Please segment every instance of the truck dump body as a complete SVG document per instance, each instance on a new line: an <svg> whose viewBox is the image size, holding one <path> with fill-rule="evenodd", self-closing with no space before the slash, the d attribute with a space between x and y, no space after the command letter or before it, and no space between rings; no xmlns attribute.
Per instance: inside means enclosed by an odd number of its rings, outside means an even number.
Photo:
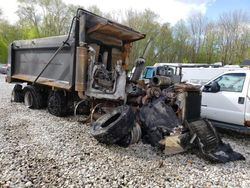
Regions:
<svg viewBox="0 0 250 188"><path fill-rule="evenodd" d="M66 40L67 36L59 36L57 37L53 37L37 39L30 40L14 41L12 44L12 53L11 68L12 78L25 81L33 82L37 76L45 66L51 57L59 47ZM50 86L55 86L59 88L70 89L73 84L73 80L74 52L75 54L74 45L74 40L71 38L68 43L69 45L64 47L51 62L50 66L43 72L42 76L38 79L37 83L38 83Z"/></svg>

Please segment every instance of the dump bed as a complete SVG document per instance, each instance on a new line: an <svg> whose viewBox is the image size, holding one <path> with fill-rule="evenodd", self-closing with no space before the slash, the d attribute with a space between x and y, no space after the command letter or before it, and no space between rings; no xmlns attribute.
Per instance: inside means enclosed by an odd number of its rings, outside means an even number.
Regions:
<svg viewBox="0 0 250 188"><path fill-rule="evenodd" d="M12 79L21 80L31 82L32 83L46 65L55 52L62 44L66 40L67 36L58 36L56 37L51 37L38 39L14 41L12 44L11 57L11 74ZM37 81L37 83L43 84L60 88L70 89L73 83L74 47L74 41L75 40L71 39L68 41L68 45L64 46L63 48L56 56L45 70L41 76Z"/></svg>

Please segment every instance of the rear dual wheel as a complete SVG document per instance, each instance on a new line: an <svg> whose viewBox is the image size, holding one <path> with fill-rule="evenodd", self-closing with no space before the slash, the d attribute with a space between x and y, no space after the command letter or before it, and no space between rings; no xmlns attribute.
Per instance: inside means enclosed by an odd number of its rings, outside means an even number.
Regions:
<svg viewBox="0 0 250 188"><path fill-rule="evenodd" d="M24 102L25 106L29 107L27 108L35 109L39 109L45 106L44 100L42 96L42 94L35 86L31 86L30 85L26 86L23 90L24 90Z"/></svg>
<svg viewBox="0 0 250 188"><path fill-rule="evenodd" d="M24 95L22 87L22 85L18 84L16 84L13 89L11 95L11 102L23 102L24 100Z"/></svg>
<svg viewBox="0 0 250 188"><path fill-rule="evenodd" d="M61 117L66 115L68 110L66 96L63 91L51 91L48 97L47 98L47 93L48 92L44 93L34 86L28 85L23 90L24 96L23 98L25 106L32 109L39 109L46 106L47 104L48 111L53 115ZM20 89L19 85L16 89Z"/></svg>
<svg viewBox="0 0 250 188"><path fill-rule="evenodd" d="M50 114L60 117L66 116L68 111L67 103L67 99L66 96L63 91L51 91L51 92L48 98L48 107L47 107Z"/></svg>

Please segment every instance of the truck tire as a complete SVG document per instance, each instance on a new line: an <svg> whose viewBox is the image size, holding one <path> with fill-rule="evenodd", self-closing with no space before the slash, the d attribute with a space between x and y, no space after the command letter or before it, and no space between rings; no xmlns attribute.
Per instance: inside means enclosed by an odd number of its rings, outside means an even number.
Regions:
<svg viewBox="0 0 250 188"><path fill-rule="evenodd" d="M132 110L128 105L124 105L118 107L110 113L104 115L99 118L92 124L91 129L91 135L99 141L99 142L107 144L115 144L127 137L128 139L132 139L129 136L132 130L135 125L135 115Z"/></svg>
<svg viewBox="0 0 250 188"><path fill-rule="evenodd" d="M34 86L29 85L27 86L23 89L24 91L24 102L25 106L29 107L27 108L35 109L39 109L43 107L43 99L41 94L38 89Z"/></svg>
<svg viewBox="0 0 250 188"><path fill-rule="evenodd" d="M119 144L117 145L124 147L128 147L128 146L136 143L139 142L140 138L141 140L141 128L139 124L137 122L134 127L132 129L129 134L124 137L124 138L120 140L115 144Z"/></svg>
<svg viewBox="0 0 250 188"><path fill-rule="evenodd" d="M16 84L13 89L11 95L11 102L23 102L24 100L24 94L22 89L22 85L18 84Z"/></svg>
<svg viewBox="0 0 250 188"><path fill-rule="evenodd" d="M60 117L66 116L67 114L67 108L68 110L67 104L67 100L62 91L52 91L49 96L48 99L48 112L53 115Z"/></svg>

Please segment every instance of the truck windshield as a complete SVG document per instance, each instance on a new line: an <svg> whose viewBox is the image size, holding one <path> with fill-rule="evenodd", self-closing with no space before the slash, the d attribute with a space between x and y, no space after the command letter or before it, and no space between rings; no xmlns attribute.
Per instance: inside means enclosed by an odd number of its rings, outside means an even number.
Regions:
<svg viewBox="0 0 250 188"><path fill-rule="evenodd" d="M154 77L154 75L155 69L153 68L147 68L144 73L144 78L146 79L150 79Z"/></svg>

